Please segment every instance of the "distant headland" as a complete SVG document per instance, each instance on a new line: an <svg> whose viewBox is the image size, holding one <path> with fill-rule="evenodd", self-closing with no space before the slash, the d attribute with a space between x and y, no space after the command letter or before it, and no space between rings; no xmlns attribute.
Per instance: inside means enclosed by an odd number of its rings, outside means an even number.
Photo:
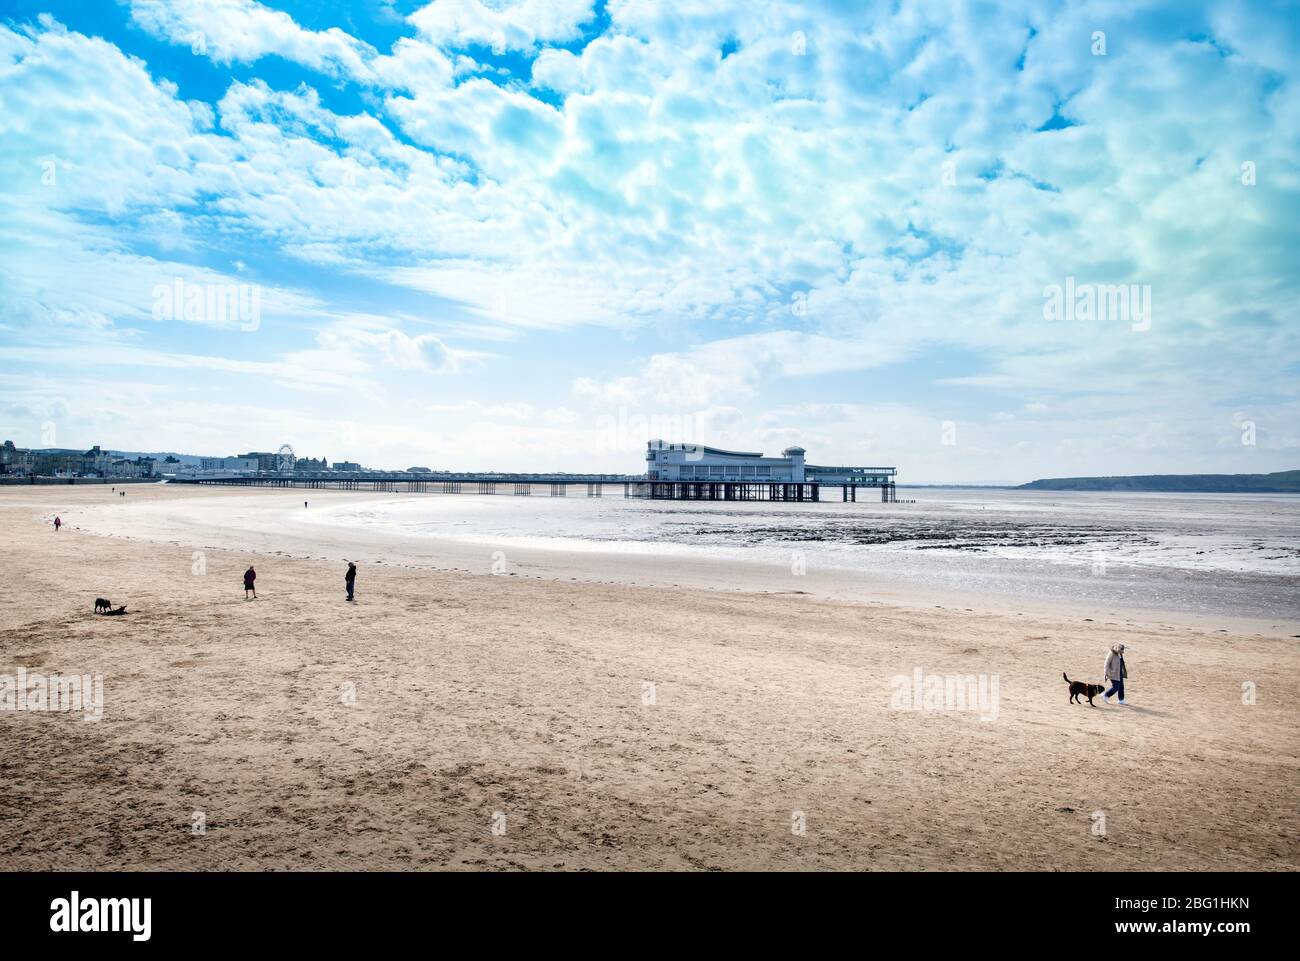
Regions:
<svg viewBox="0 0 1300 961"><path fill-rule="evenodd" d="M1020 485L1019 490L1082 491L1191 492L1218 493L1300 493L1300 469L1263 474L1188 474L1082 477L1041 479Z"/></svg>

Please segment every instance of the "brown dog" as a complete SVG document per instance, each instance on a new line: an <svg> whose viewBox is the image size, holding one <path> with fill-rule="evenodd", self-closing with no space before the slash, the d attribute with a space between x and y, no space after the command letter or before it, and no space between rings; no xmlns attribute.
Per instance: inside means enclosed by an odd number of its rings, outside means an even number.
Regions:
<svg viewBox="0 0 1300 961"><path fill-rule="evenodd" d="M1072 703L1081 703L1076 699L1081 696L1087 698L1089 705L1095 707L1092 698L1103 693L1104 685L1088 684L1070 680L1063 671L1063 676L1069 687L1070 696L1068 700Z"/></svg>

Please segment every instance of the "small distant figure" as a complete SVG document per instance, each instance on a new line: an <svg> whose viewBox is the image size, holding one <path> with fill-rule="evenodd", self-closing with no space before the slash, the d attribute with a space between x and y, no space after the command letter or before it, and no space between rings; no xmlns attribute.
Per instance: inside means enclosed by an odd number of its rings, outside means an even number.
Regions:
<svg viewBox="0 0 1300 961"><path fill-rule="evenodd" d="M57 533L62 525L61 517L56 516L54 520L54 526Z"/></svg>
<svg viewBox="0 0 1300 961"><path fill-rule="evenodd" d="M246 601L249 597L249 593L252 593L252 599L256 599L255 583L256 573L253 566L252 565L244 572L243 581L246 597Z"/></svg>
<svg viewBox="0 0 1300 961"><path fill-rule="evenodd" d="M1124 679L1128 676L1124 658L1125 646L1121 643L1112 646L1105 662L1103 680L1109 682L1113 685L1103 696L1104 702L1109 703L1110 697L1114 694L1118 694L1118 702L1121 706L1126 704Z"/></svg>
<svg viewBox="0 0 1300 961"><path fill-rule="evenodd" d="M115 486L111 488L111 491L115 492L116 489Z"/></svg>
<svg viewBox="0 0 1300 961"><path fill-rule="evenodd" d="M356 566L354 562L349 562L347 571L345 575L345 581L347 593L346 601L354 601L354 589L356 574Z"/></svg>
<svg viewBox="0 0 1300 961"><path fill-rule="evenodd" d="M304 503L304 508L307 509L308 505L308 501L305 500Z"/></svg>

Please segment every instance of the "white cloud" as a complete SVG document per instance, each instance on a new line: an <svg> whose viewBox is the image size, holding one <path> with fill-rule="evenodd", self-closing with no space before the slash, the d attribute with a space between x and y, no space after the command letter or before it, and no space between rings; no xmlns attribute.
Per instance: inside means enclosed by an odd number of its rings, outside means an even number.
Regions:
<svg viewBox="0 0 1300 961"><path fill-rule="evenodd" d="M767 380L791 377L812 377L877 366L899 357L894 348L859 340L848 341L790 331L777 331L708 342L684 352L657 354L647 359L640 373L600 381L586 376L574 380L573 393L595 404L605 406L634 405L674 405L678 407L700 407L724 398L752 397Z"/></svg>
<svg viewBox="0 0 1300 961"><path fill-rule="evenodd" d="M361 80L371 75L366 62L375 55L374 49L337 28L315 31L302 28L287 14L251 0L129 0L132 22L157 38L192 47L194 54L206 56L218 63L251 63L265 56L274 54L315 70L332 74L345 73Z"/></svg>
<svg viewBox="0 0 1300 961"><path fill-rule="evenodd" d="M407 17L422 36L438 44L461 47L476 45L489 47L499 53L509 50L530 50L540 42L568 42L581 36L580 26L594 17L592 0L434 0Z"/></svg>

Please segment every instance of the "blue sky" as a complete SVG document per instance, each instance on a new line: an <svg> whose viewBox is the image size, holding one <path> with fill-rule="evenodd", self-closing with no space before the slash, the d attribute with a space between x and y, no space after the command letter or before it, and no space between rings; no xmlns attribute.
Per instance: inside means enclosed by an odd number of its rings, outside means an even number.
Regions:
<svg viewBox="0 0 1300 961"><path fill-rule="evenodd" d="M23 446L89 446L227 454L291 443L299 453L397 468L639 470L647 435L771 452L797 442L815 463L898 464L905 482L978 482L1103 473L1270 471L1300 467L1296 241L1300 239L1300 40L1294 3L812 3L478 0L258 3L253 0L131 0L99 4L17 0L0 30L0 433ZM1051 290L1098 298L1093 314L1050 315ZM244 314L215 311L212 292L244 293ZM191 311L168 297L201 292Z"/></svg>

